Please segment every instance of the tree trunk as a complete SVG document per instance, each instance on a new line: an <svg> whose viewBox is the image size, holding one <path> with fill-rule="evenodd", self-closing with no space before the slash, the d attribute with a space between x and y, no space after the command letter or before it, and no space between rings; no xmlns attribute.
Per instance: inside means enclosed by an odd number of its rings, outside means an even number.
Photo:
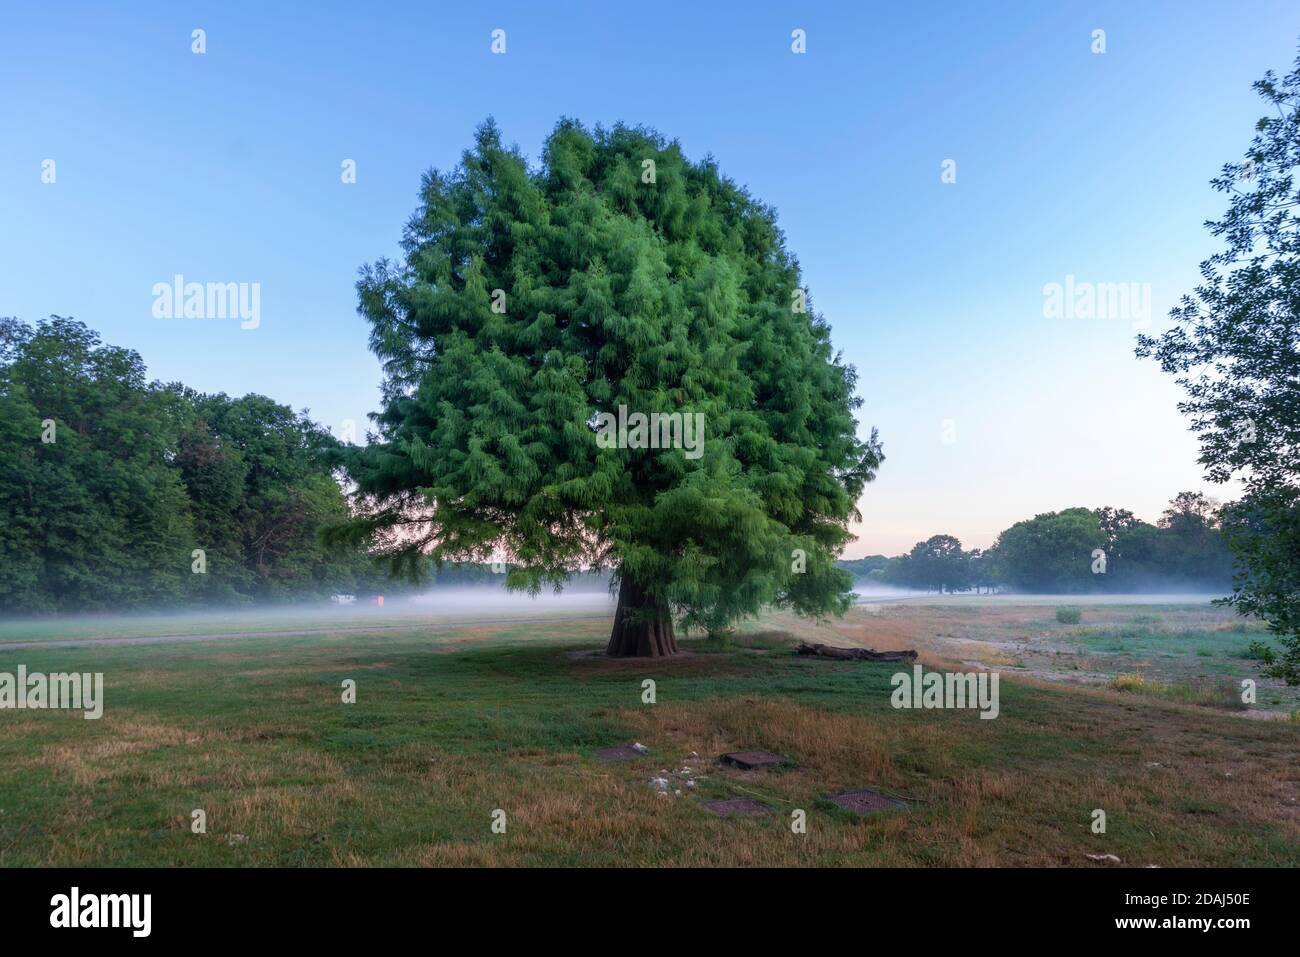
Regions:
<svg viewBox="0 0 1300 957"><path fill-rule="evenodd" d="M657 602L630 579L625 578L621 581L615 618L606 654L612 657L645 657L650 658L672 656L678 653L670 610L665 603Z"/></svg>

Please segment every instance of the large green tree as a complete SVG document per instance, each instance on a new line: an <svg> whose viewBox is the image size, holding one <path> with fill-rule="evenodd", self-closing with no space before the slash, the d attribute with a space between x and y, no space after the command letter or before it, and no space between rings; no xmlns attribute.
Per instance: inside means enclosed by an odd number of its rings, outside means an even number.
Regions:
<svg viewBox="0 0 1300 957"><path fill-rule="evenodd" d="M1233 564L1228 540L1222 528L1222 506L1202 493L1188 491L1177 494L1158 521L1157 560L1171 579L1224 586L1231 581Z"/></svg>
<svg viewBox="0 0 1300 957"><path fill-rule="evenodd" d="M1031 519L1018 522L1002 532L996 544L1001 569L1011 587L1034 592L1073 592L1094 590L1104 585L1102 565L1094 555L1095 550L1106 548L1107 537L1097 513L1085 508L1071 508L1056 512L1042 513Z"/></svg>
<svg viewBox="0 0 1300 957"><path fill-rule="evenodd" d="M917 543L908 554L903 565L907 586L919 588L932 589L940 592L965 590L971 587L972 572L969 555L963 551L960 541L952 535L934 535L926 541Z"/></svg>
<svg viewBox="0 0 1300 957"><path fill-rule="evenodd" d="M1246 484L1243 499L1225 512L1225 528L1241 568L1231 602L1244 612L1262 616L1281 637L1285 652L1272 671L1290 683L1300 683L1300 474L1300 191L1295 180L1300 167L1300 59L1282 80L1271 71L1254 84L1268 108L1242 161L1225 164L1211 186L1229 198L1225 216L1206 225L1225 245L1201 265L1202 282L1172 311L1173 326L1159 337L1139 336L1138 356L1155 358L1185 388L1186 398L1180 406L1200 440L1200 458L1212 480L1223 483L1237 476Z"/></svg>
<svg viewBox="0 0 1300 957"><path fill-rule="evenodd" d="M772 211L723 176L713 161L691 162L655 132L621 126L592 132L569 120L557 124L535 169L488 122L453 172L428 172L397 263L383 260L363 269L358 298L386 376L375 441L347 463L368 515L353 534L375 537L397 560L506 560L509 587L535 590L591 566L611 567L620 592L608 653L656 657L676 652L674 621L715 630L770 603L814 615L843 611L851 600L851 576L834 566L859 496L883 458L875 435L858 437L854 371L833 352L826 323L813 312ZM651 443L634 418L654 413L703 430Z"/></svg>

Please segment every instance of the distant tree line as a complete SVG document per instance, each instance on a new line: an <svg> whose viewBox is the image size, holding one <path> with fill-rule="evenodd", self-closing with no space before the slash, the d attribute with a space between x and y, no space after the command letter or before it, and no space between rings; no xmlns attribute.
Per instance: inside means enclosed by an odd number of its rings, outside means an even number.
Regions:
<svg viewBox="0 0 1300 957"><path fill-rule="evenodd" d="M1175 497L1154 526L1137 518L1130 510L1073 508L1041 514L1005 529L991 548L966 551L955 536L940 534L918 543L906 554L895 557L875 556L839 563L860 581L940 592L1007 590L1044 593L1127 592L1142 590L1229 590L1233 579L1233 558L1222 522L1227 511L1199 493L1185 492Z"/></svg>
<svg viewBox="0 0 1300 957"><path fill-rule="evenodd" d="M328 548L319 540L321 527L347 517L347 503L325 457L337 440L303 415L260 395L205 395L179 384L150 382L137 352L102 344L97 334L73 319L53 317L34 326L12 319L0 319L0 563L0 613L75 611L166 605L253 602L355 589L372 570L364 551Z"/></svg>
<svg viewBox="0 0 1300 957"><path fill-rule="evenodd" d="M389 563L373 557L365 543L351 544L325 534L353 517L335 469L343 450L340 442L303 414L256 393L237 398L147 380L142 358L134 351L107 345L83 323L56 316L33 325L0 317L0 615L242 604L325 598L342 592L363 599L442 587L504 587L505 569L487 562L436 563L425 555L395 576ZM607 589L607 575L583 572L570 585L579 590Z"/></svg>

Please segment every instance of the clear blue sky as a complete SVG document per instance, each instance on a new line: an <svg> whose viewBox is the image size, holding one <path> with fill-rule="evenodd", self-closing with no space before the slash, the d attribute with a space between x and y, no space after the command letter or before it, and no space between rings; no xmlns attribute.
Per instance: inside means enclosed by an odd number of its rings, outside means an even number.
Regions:
<svg viewBox="0 0 1300 957"><path fill-rule="evenodd" d="M1249 85L1267 69L1287 70L1300 37L1300 5L1291 0L1218 2L746 3L197 3L73 4L8 0L0 15L0 316L72 315L143 355L153 376L211 391L266 393L336 428L377 408L379 374L353 292L358 266L395 252L424 168L452 166L488 114L532 157L559 116L654 125L696 158L712 152L724 171L774 207L837 345L860 370L863 424L879 426L888 460L862 501L864 521L848 554L895 553L938 531L984 547L1013 520L1070 506L1127 506L1151 521L1178 490L1204 487L1170 377L1133 357L1133 321L1044 318L1043 284L1065 280L1150 283L1155 329L1216 245L1201 224L1224 207L1207 183L1223 162L1241 157L1262 107ZM261 283L262 325L154 319L152 287L179 272L189 280ZM357 161L357 185L340 183L340 162ZM807 54L790 52L792 29L807 30ZM192 29L207 30L207 53L191 53ZM507 54L490 53L494 28L506 30ZM41 184L42 160L57 161L57 183ZM943 160L957 161L957 183L940 182ZM1106 53L1090 52L1092 30L1106 30ZM943 442L943 420L953 420L956 442Z"/></svg>

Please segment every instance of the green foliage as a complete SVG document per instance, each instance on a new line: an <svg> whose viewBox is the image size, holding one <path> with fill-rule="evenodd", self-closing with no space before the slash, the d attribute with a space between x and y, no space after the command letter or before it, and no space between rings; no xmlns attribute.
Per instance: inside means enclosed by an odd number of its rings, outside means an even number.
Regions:
<svg viewBox="0 0 1300 957"><path fill-rule="evenodd" d="M850 573L855 581L878 577L883 570L888 567L891 559L883 555L872 555L861 559L847 560L841 560L836 563L838 567Z"/></svg>
<svg viewBox="0 0 1300 957"><path fill-rule="evenodd" d="M1226 582L1232 573L1233 559L1228 540L1222 527L1223 508L1201 493L1183 492L1174 498L1159 520L1155 555L1162 571L1171 578L1192 581Z"/></svg>
<svg viewBox="0 0 1300 957"><path fill-rule="evenodd" d="M1281 648L1273 657L1265 658L1265 673L1293 685L1300 685L1300 501L1300 491L1289 488L1255 489L1225 511L1225 527L1230 545L1241 561L1242 572L1236 580L1234 593L1227 601L1240 611L1263 619L1278 637Z"/></svg>
<svg viewBox="0 0 1300 957"><path fill-rule="evenodd" d="M1232 577L1232 555L1222 522L1223 508L1199 493L1183 492L1176 496L1155 526L1137 519L1130 510L1107 507L1093 511L1079 508L1036 516L1004 531L993 548L964 552L957 538L940 534L916 545L909 553L892 558L877 557L837 563L858 578L915 589L950 591L1006 587L1025 592L1101 591L1120 592L1167 588L1172 590L1228 588ZM1106 555L1106 572L1092 574L1094 548L1102 548Z"/></svg>
<svg viewBox="0 0 1300 957"><path fill-rule="evenodd" d="M1058 512L1048 512L1015 524L1001 534L996 545L1010 586L1028 591L1087 591L1097 587L1100 576L1092 572L1094 550L1105 546L1107 539L1096 513L1085 508L1072 508Z"/></svg>
<svg viewBox="0 0 1300 957"><path fill-rule="evenodd" d="M1258 660L1266 665L1270 666L1276 663L1277 659L1276 651L1273 647L1262 641L1258 640L1254 640L1249 643L1244 652L1244 656L1250 658Z"/></svg>
<svg viewBox="0 0 1300 957"><path fill-rule="evenodd" d="M1080 623L1082 618L1082 610L1076 606L1058 606L1055 611L1055 619L1058 623L1074 625Z"/></svg>
<svg viewBox="0 0 1300 957"><path fill-rule="evenodd" d="M907 555L902 556L889 573L889 582L909 587L946 592L967 590L973 583L970 555L962 550L960 540L948 535L936 535L924 542L918 542Z"/></svg>
<svg viewBox="0 0 1300 957"><path fill-rule="evenodd" d="M6 518L0 531L5 574L0 576L0 608L7 611L90 610L141 603L174 601L185 595L193 536L184 487L176 471L159 467L182 429L183 409L174 394L146 383L143 364L136 353L99 344L98 337L82 324L54 316L34 329L14 320L0 320L0 429L0 462L0 505Z"/></svg>
<svg viewBox="0 0 1300 957"><path fill-rule="evenodd" d="M536 170L487 123L455 171L425 175L419 207L406 230L401 263L383 260L364 269L357 292L386 376L376 443L347 457L365 516L350 532L375 539L398 562L505 559L511 588L558 586L583 567L608 567L681 615L686 624L714 630L769 603L809 614L843 611L849 602L850 576L834 566L860 494L883 458L874 431L865 443L857 437L855 372L832 352L827 325L811 311L796 310L800 273L775 224L774 213L722 176L713 161L689 162L674 144L645 129L594 130L563 120L551 134ZM629 413L702 415L706 430L698 458L682 448L602 448L595 439L598 416ZM646 160L654 160L653 183L643 180Z"/></svg>
<svg viewBox="0 0 1300 957"><path fill-rule="evenodd" d="M301 594L320 594L352 588L358 564L358 553L325 547L319 530L350 518L345 500L325 461L337 441L306 417L257 394L233 400L222 394L192 397L195 419L183 439L178 461L194 507L196 537L209 552L208 596L216 600L285 599ZM217 553L217 574L212 574L213 552Z"/></svg>
<svg viewBox="0 0 1300 957"><path fill-rule="evenodd" d="M142 359L132 351L105 345L83 324L58 316L32 327L11 319L0 320L0 503L6 520L0 527L0 610L6 613L89 610L328 593L351 584L366 560L360 553L328 553L318 540L321 526L347 518L346 502L324 459L334 440L304 417L261 396L203 396L181 387L147 382ZM192 552L199 547L206 553L207 574L192 572Z"/></svg>
<svg viewBox="0 0 1300 957"><path fill-rule="evenodd" d="M1241 564L1231 601L1240 610L1266 619L1287 649L1274 668L1289 683L1300 683L1300 522L1296 517L1296 500L1300 493L1300 276L1300 194L1294 177L1300 166L1300 58L1290 74L1280 79L1271 71L1253 85L1272 113L1258 120L1254 137L1242 162L1225 164L1211 186L1229 197L1225 216L1208 224L1211 234L1224 240L1224 247L1201 264L1202 283L1170 313L1176 324L1158 338L1139 336L1138 356L1156 358L1187 392L1181 408L1201 442L1200 459L1212 480L1222 482L1241 475L1246 493L1227 517L1229 541Z"/></svg>
<svg viewBox="0 0 1300 957"><path fill-rule="evenodd" d="M1165 588L1227 588L1231 578L1232 558L1220 523L1218 506L1197 493L1179 493L1156 525L1137 520L1129 510L1108 507L1092 511L1080 507L1034 517L1003 532L997 544L1003 581L1021 590L1047 592L1103 591L1120 592ZM1094 572L1094 550L1099 548L1105 553L1105 570Z"/></svg>

